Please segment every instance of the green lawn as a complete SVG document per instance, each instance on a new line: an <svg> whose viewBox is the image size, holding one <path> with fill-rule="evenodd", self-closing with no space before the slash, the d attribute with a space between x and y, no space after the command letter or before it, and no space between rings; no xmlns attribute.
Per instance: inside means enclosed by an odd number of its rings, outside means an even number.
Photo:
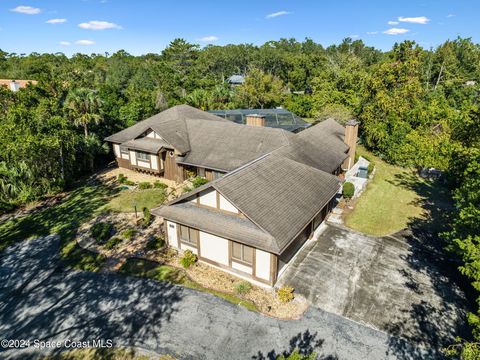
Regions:
<svg viewBox="0 0 480 360"><path fill-rule="evenodd" d="M60 253L63 260L69 266L80 269L94 271L98 270L103 264L105 259L101 256L81 249L74 240L76 231L79 226L93 217L115 192L115 190L99 183L90 182L73 190L61 203L18 219L8 221L0 225L0 252L12 243L35 237L58 233L61 239L61 246Z"/></svg>
<svg viewBox="0 0 480 360"><path fill-rule="evenodd" d="M192 280L188 277L185 271L168 265L160 265L156 262L147 260L130 258L122 266L118 272L128 275L143 277L163 281L168 281L172 283L182 285L186 287L210 293L226 300L236 305L240 305L252 311L258 311L257 307L251 302L240 298L234 295L206 288Z"/></svg>
<svg viewBox="0 0 480 360"><path fill-rule="evenodd" d="M416 219L421 219L429 216L430 208L427 203L431 201L445 205L448 201L445 189L421 179L410 170L388 164L360 146L356 152L360 155L366 155L376 163L376 173L373 179L368 185L367 189L359 198L352 213L348 214L345 220L347 226L367 234L380 236L394 233L407 227Z"/></svg>
<svg viewBox="0 0 480 360"><path fill-rule="evenodd" d="M111 210L117 212L134 212L134 203L137 207L137 211L141 212L145 206L149 209L160 206L166 199L166 193L164 189L152 188L154 189L136 190L122 190L111 199L104 207L105 210Z"/></svg>

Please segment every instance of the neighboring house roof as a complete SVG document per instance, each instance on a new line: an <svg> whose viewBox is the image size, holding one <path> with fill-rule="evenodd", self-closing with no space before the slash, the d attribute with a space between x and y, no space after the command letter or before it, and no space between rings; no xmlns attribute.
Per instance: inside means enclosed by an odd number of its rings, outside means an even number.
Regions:
<svg viewBox="0 0 480 360"><path fill-rule="evenodd" d="M171 145L164 141L163 140L146 137L130 140L121 144L121 146L127 147L131 149L143 151L151 153L157 153L162 148L171 148Z"/></svg>
<svg viewBox="0 0 480 360"><path fill-rule="evenodd" d="M211 187L215 189L236 207L254 224L258 227L257 231L259 236L257 240L238 236L238 241L279 255L336 193L339 188L339 181L337 177L315 168L285 157L274 152L252 162L173 201L165 206L151 210L157 215L181 222L191 216L195 216L193 208L199 208L192 204L187 210L184 205L192 195ZM216 224L214 219L209 219L209 224L198 221L195 226L207 232L215 230L217 235L231 238L236 231L236 227L230 228ZM202 209L211 213L218 213L214 210ZM262 230L267 236L260 236Z"/></svg>
<svg viewBox="0 0 480 360"><path fill-rule="evenodd" d="M246 115L257 114L265 116L265 126L270 127L283 129L292 132L297 132L310 126L310 124L288 110L281 108L277 108L273 109L243 109L221 110L210 110L209 112L226 119L239 124L246 124Z"/></svg>
<svg viewBox="0 0 480 360"><path fill-rule="evenodd" d="M231 75L227 80L228 83L231 84L242 84L245 82L245 78L243 75L235 74L233 75Z"/></svg>

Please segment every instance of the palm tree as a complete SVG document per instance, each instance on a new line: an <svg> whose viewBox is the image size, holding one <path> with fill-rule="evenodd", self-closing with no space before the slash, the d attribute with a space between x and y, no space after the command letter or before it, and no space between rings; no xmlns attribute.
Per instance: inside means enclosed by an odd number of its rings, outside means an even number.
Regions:
<svg viewBox="0 0 480 360"><path fill-rule="evenodd" d="M93 123L98 124L103 120L101 113L102 103L101 99L97 95L96 91L84 88L77 88L70 92L65 101L66 108L69 109L75 126L83 126L85 137L88 137L88 126Z"/></svg>

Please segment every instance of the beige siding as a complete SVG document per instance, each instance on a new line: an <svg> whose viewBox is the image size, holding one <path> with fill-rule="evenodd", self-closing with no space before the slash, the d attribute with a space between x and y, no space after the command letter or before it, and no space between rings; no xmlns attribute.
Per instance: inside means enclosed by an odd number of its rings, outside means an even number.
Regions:
<svg viewBox="0 0 480 360"><path fill-rule="evenodd" d="M120 157L121 157L120 146L119 144L113 144L113 149L114 153L117 158Z"/></svg>
<svg viewBox="0 0 480 360"><path fill-rule="evenodd" d="M137 166L143 167L146 168L150 168L150 164L149 162L138 159L137 162Z"/></svg>
<svg viewBox="0 0 480 360"><path fill-rule="evenodd" d="M205 258L216 262L223 265L228 265L229 263L228 257L229 245L229 240L210 234L199 231L200 246L201 256Z"/></svg>
<svg viewBox="0 0 480 360"><path fill-rule="evenodd" d="M200 193L199 200L200 198L200 204L207 206L209 206L215 208L217 207L216 192L216 190L207 190L205 191Z"/></svg>
<svg viewBox="0 0 480 360"><path fill-rule="evenodd" d="M220 194L219 195L219 203L220 209L231 212L235 213L239 213L238 209L224 197Z"/></svg>
<svg viewBox="0 0 480 360"><path fill-rule="evenodd" d="M167 231L168 241L169 245L175 248L179 248L178 240L177 235L177 224L173 222L167 221Z"/></svg>
<svg viewBox="0 0 480 360"><path fill-rule="evenodd" d="M130 156L130 161L132 165L137 165L136 159L136 155L135 151L130 150L129 152Z"/></svg>
<svg viewBox="0 0 480 360"><path fill-rule="evenodd" d="M235 269L246 273L250 275L252 275L253 274L252 267L250 267L240 263L238 263L232 260L232 264L231 267Z"/></svg>
<svg viewBox="0 0 480 360"><path fill-rule="evenodd" d="M256 276L267 281L270 280L270 269L271 265L270 262L271 258L271 254L267 252L257 249L256 248L255 260L256 268L255 270Z"/></svg>

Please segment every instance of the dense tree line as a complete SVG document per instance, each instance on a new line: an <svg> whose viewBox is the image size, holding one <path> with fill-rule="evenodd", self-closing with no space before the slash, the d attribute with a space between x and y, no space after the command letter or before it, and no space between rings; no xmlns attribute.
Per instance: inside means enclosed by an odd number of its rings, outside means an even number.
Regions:
<svg viewBox="0 0 480 360"><path fill-rule="evenodd" d="M425 49L410 41L397 44L389 51L383 52L367 46L360 40L345 39L342 43L325 48L309 39L300 42L293 39L283 39L256 46L248 44L200 47L180 39L173 40L166 49L157 54L133 56L124 51L109 54L75 55L69 58L60 53L19 55L0 51L0 78L39 80L39 85L14 93L0 88L0 208L4 210L16 205L62 189L83 174L88 174L107 158L108 152L102 141L104 137L175 104L186 103L201 109L252 108L283 106L301 116L320 120L331 116L341 121L356 116L361 122L361 137L366 146L391 163L411 167L435 167L448 173L456 207L452 217L451 230L443 235L452 251L456 251L464 260L462 271L473 280L474 287L480 291L480 124L479 114L480 76L480 46L469 39L458 38L444 43L434 49ZM231 88L225 81L231 74L245 74L247 79L242 86ZM469 318L479 331L475 334L480 336L480 320L475 314Z"/></svg>

